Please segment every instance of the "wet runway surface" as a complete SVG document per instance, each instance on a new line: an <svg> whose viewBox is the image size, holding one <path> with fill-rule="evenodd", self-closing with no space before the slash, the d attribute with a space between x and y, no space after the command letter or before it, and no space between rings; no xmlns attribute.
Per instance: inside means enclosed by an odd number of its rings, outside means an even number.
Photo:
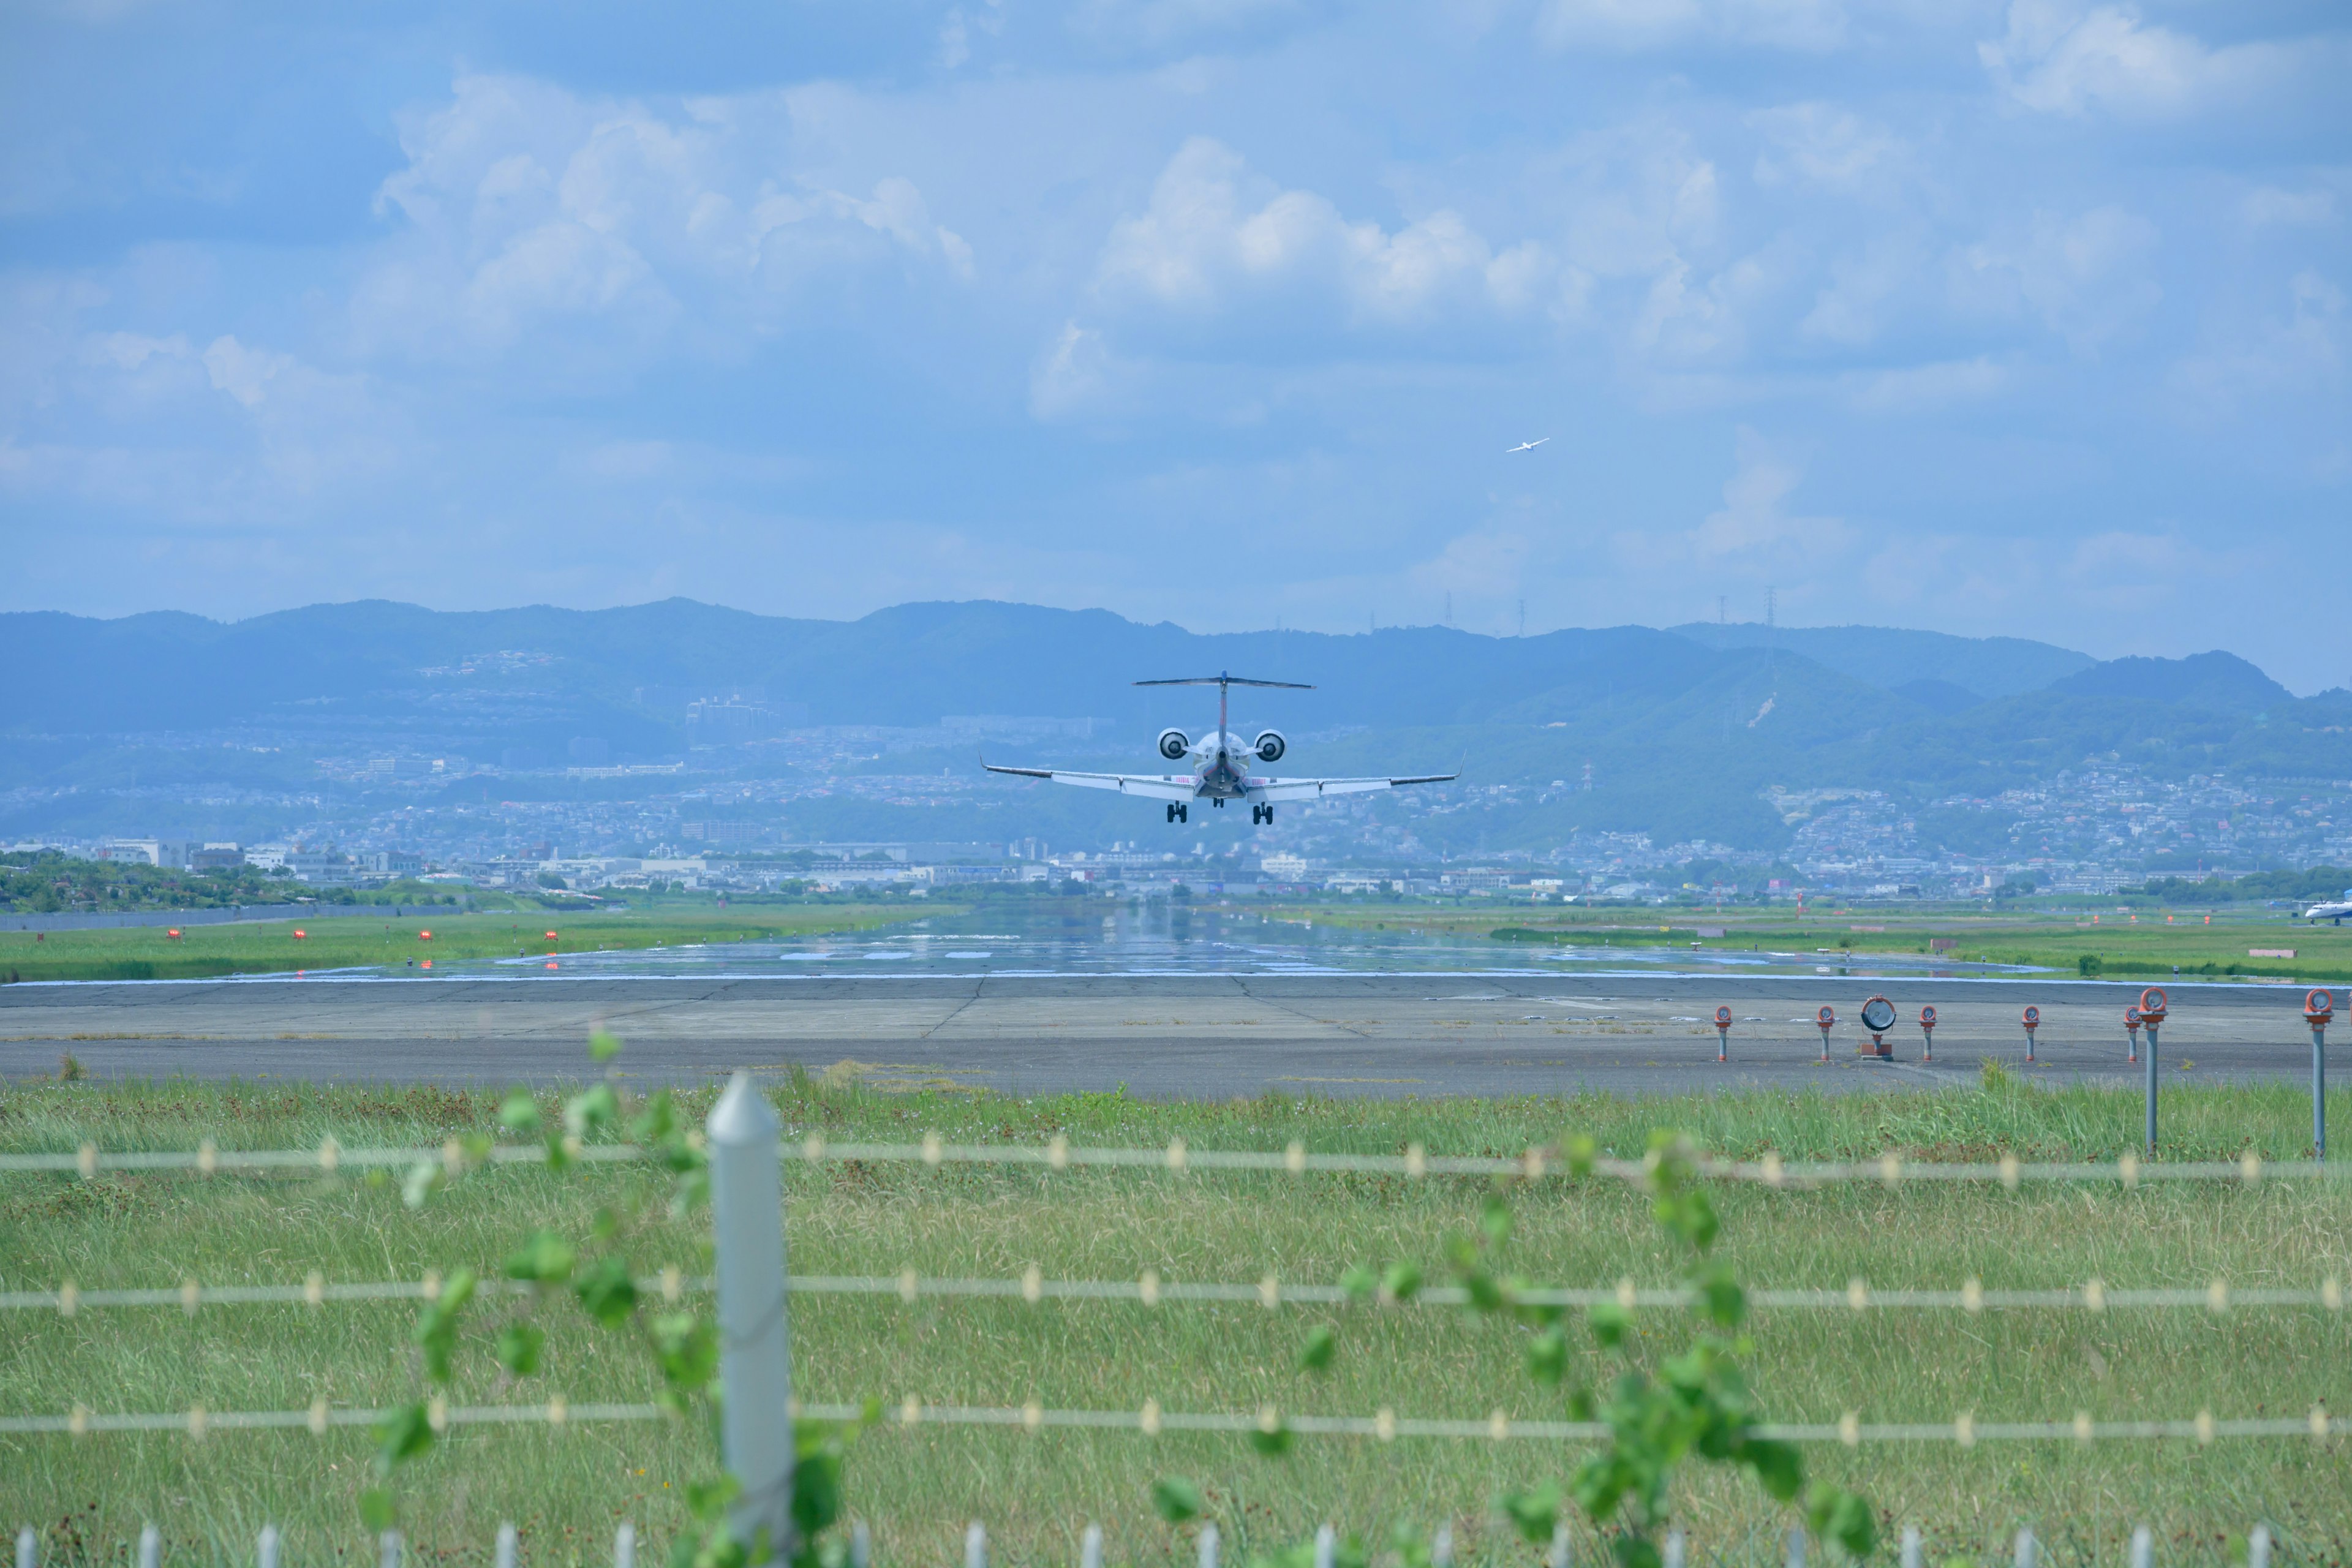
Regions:
<svg viewBox="0 0 2352 1568"><path fill-rule="evenodd" d="M1987 1057L2045 1080L2137 1080L2120 1016L2141 986L2043 977L1990 978L1612 972L1596 966L1391 972L1324 966L1247 973L820 973L814 963L782 975L771 944L766 974L707 965L700 974L615 963L447 973L429 978L340 976L0 987L0 1075L49 1075L69 1051L91 1076L459 1083L550 1082L587 1076L586 1035L604 1026L627 1043L618 1066L639 1081L698 1082L740 1068L782 1074L796 1067L885 1087L959 1086L1024 1094L1117 1088L1151 1097L1223 1098L1276 1092L1325 1095L1491 1095L1592 1090L1689 1092L1755 1085L1895 1091L1973 1081ZM2174 984L2160 1066L2167 1082L2262 1079L2305 1082L2311 1055L2297 988ZM1892 1063L1861 1059L1860 1004L1883 992L1897 1008ZM2020 1010L2040 1006L2039 1062L2028 1069ZM1716 1005L1733 1009L1728 1063L1717 1062ZM1839 1014L1825 1064L1814 1012L1826 1002ZM1930 1061L1916 1018L1923 1003L1938 1010Z"/></svg>

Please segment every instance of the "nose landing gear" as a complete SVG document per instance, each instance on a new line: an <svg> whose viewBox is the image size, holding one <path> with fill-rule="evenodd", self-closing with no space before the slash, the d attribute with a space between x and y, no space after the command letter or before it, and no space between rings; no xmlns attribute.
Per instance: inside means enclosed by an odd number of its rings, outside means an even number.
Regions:
<svg viewBox="0 0 2352 1568"><path fill-rule="evenodd" d="M1171 823L1186 821L1188 814L1188 803L1171 803L1166 805L1166 820Z"/></svg>
<svg viewBox="0 0 2352 1568"><path fill-rule="evenodd" d="M1263 823L1271 824L1274 816L1273 807L1271 803L1260 805L1253 805L1253 825Z"/></svg>

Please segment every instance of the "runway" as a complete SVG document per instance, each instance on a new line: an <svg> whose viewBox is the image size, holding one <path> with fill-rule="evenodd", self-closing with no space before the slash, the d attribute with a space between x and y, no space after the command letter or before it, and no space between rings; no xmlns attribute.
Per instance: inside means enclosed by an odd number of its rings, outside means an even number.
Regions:
<svg viewBox="0 0 2352 1568"><path fill-rule="evenodd" d="M2138 984L1731 975L1360 973L846 977L313 978L0 986L0 1073L13 1079L54 1074L68 1051L91 1077L465 1084L546 1083L592 1076L584 1041L600 1026L623 1037L622 1073L643 1082L700 1083L738 1069L782 1074L795 1068L887 1089L982 1088L1016 1095L1117 1089L1152 1098L1691 1092L1763 1085L1847 1091L1921 1089L1974 1081L1987 1057L2044 1081L2137 1081L2120 1018ZM2298 988L2179 984L2160 1044L2165 1081L2307 1080L2311 1047ZM1883 990L1898 1008L1892 1063L1858 1057L1860 1004ZM2038 1062L2028 1068L2020 1010L2040 1006ZM1716 1005L1733 1009L1727 1062L1717 1062ZM1826 1002L1839 1014L1825 1064L1814 1012ZM1930 1061L1916 1018L1923 1003L1938 1009Z"/></svg>

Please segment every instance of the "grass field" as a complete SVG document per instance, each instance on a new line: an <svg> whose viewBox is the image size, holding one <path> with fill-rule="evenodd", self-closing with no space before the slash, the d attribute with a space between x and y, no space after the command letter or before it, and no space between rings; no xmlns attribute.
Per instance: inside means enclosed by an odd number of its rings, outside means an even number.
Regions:
<svg viewBox="0 0 2352 1568"><path fill-rule="evenodd" d="M1422 910L1342 905L1285 907L1279 915L1351 928L1417 931L1458 935L1506 934L1505 940L1749 951L1753 946L1816 956L1821 949L1849 950L1858 958L1875 953L1926 954L1936 939L1950 939L1955 959L2041 965L2075 974L2084 955L2095 956L2107 978L2170 978L2176 966L2184 978L2280 977L2315 984L2352 983L2352 929L2288 921L2281 911L2170 911L2145 908L2082 915L1821 910L1801 922L1784 910L1716 914L1682 910L1648 912L1631 910L1547 910L1522 906ZM2253 950L2293 950L2294 958L2253 957ZM1699 926L1725 933L1700 937Z"/></svg>
<svg viewBox="0 0 2352 1568"><path fill-rule="evenodd" d="M940 912L930 906L744 903L723 908L704 904L611 913L427 911L402 916L322 914L319 919L187 926L177 939L157 927L38 932L0 931L0 980L130 980L342 969L534 955L555 958L580 951L620 950L860 931Z"/></svg>
<svg viewBox="0 0 2352 1568"><path fill-rule="evenodd" d="M1433 1306L1348 1309L799 1296L792 1304L796 1385L801 1397L1085 1407L1307 1412L1538 1417L1562 1407L1519 1368L1521 1329ZM988 1520L1001 1562L1071 1563L1085 1522L1104 1523L1110 1563L1189 1563L1186 1537L1150 1514L1151 1479L1180 1472L1202 1483L1236 1563L1331 1520L1377 1544L1395 1522L1453 1519L1465 1563L1534 1563L1489 1511L1499 1490L1568 1470L1578 1453L1541 1444L1303 1438L1286 1458L1260 1458L1240 1438L884 1426L865 1436L847 1465L850 1510L874 1522L879 1563L954 1563L964 1521ZM788 1239L795 1272L1063 1278L1332 1281L1349 1265L1412 1258L1439 1279L1445 1237L1472 1227L1486 1185L1473 1181L788 1164ZM1121 1097L892 1096L800 1079L773 1085L788 1135L1039 1142L1219 1147L1509 1154L1579 1129L1625 1152L1665 1125L1735 1155L2114 1158L2137 1130L2136 1096L2012 1085L1905 1097L1725 1096L1674 1100L1135 1102ZM0 1176L0 1285L111 1287L407 1279L463 1264L489 1268L537 1226L584 1239L604 1208L637 1267L706 1268L704 1230L669 1217L643 1167L590 1166L569 1177L513 1166L469 1174L420 1212L404 1207L398 1184L353 1174ZM1766 1415L1789 1420L2066 1419L2302 1415L2314 1399L2352 1409L2352 1331L2343 1313L2311 1310L1759 1311L1749 1368ZM1750 1286L1985 1286L2313 1285L2352 1273L2352 1184L2276 1183L2084 1187L1851 1186L1810 1193L1722 1188L1723 1255ZM2227 1441L1809 1448L1808 1463L1928 1531L1932 1561L2006 1562L2009 1534L2031 1522L2057 1563L2117 1562L2134 1523L2156 1527L2161 1563L2226 1562L2231 1535L2265 1518L2282 1537L2281 1563L2341 1563L2352 1549L2352 1469L2342 1442ZM413 1303L0 1312L0 1412L289 1408L415 1397ZM265 1520L287 1529L290 1563L365 1553L354 1498L370 1476L367 1435L354 1432L0 1437L0 1522L41 1524L51 1561L117 1563L144 1519L160 1524L174 1557L241 1560ZM409 1469L403 1524L436 1560L486 1561L498 1520L521 1524L526 1564L604 1563L614 1521L629 1518L658 1552L679 1525L678 1489L712 1467L708 1439L684 1427L466 1429ZM434 1089L342 1090L177 1084L17 1087L0 1099L0 1148L248 1147L425 1143L494 1126L495 1096ZM1612 1183L1549 1180L1521 1189L1508 1264L1543 1283L1669 1282L1675 1259L1637 1194ZM484 1344L499 1313L478 1313L458 1359L460 1401L646 1398L655 1383L638 1354L560 1302L541 1372L504 1388ZM2291 1156L2305 1141L2308 1102L2294 1089L2179 1089L2170 1103L2171 1157ZM1747 1485L1696 1474L1678 1497L1699 1561L1765 1562L1790 1520ZM1328 1376L1295 1369L1301 1337L1318 1321L1339 1325L1341 1352ZM1641 1315L1644 1359L1678 1344L1684 1314Z"/></svg>

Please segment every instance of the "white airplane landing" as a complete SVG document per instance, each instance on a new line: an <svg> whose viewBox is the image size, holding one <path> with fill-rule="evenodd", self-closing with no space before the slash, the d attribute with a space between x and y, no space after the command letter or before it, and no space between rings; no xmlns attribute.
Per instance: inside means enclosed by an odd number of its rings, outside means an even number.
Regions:
<svg viewBox="0 0 2352 1568"><path fill-rule="evenodd" d="M1279 762L1287 751L1286 739L1277 731L1267 729L1247 742L1229 730L1229 688L1236 686L1312 690L1308 685L1221 676L1138 681L1137 686L1216 685L1220 690L1217 729L1196 742L1174 727L1161 731L1155 744L1160 755L1171 763L1191 761L1187 773L1146 775L1015 767L982 763L986 771L1083 787L1111 790L1164 803L1167 822L1188 821L1189 805L1203 799L1221 809L1228 800L1248 800L1255 825L1273 821L1275 804L1454 780L1460 774L1339 778L1276 777L1252 772L1252 763Z"/></svg>
<svg viewBox="0 0 2352 1568"><path fill-rule="evenodd" d="M1548 442L1550 437L1543 437L1529 441L1526 441L1507 450L1505 455L1531 450Z"/></svg>
<svg viewBox="0 0 2352 1568"><path fill-rule="evenodd" d="M2352 918L2352 889L2347 889L2344 900L2321 902L2304 911L2302 918L2314 922L2325 920L2340 926L2347 918Z"/></svg>

